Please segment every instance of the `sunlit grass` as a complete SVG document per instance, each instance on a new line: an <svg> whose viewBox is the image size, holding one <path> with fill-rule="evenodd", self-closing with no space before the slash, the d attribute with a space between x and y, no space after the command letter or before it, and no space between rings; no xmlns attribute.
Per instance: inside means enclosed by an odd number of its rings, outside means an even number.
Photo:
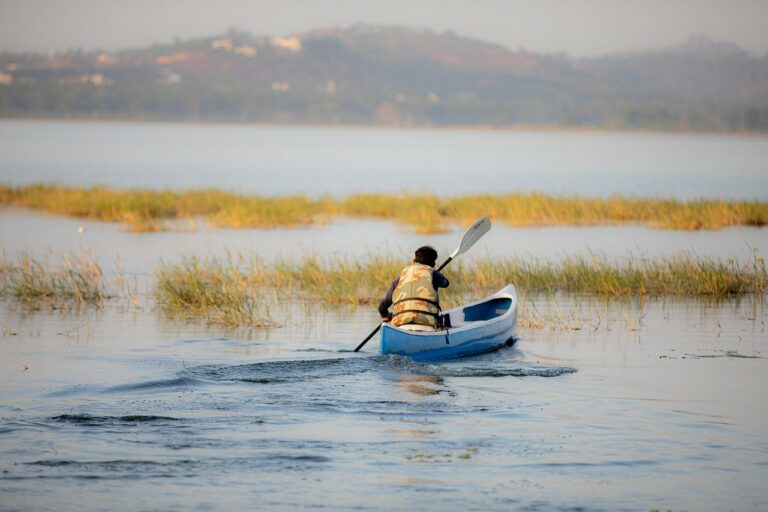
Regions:
<svg viewBox="0 0 768 512"><path fill-rule="evenodd" d="M531 194L478 195L443 198L431 195L392 194L357 194L341 199L326 198L314 199L301 196L267 197L237 194L214 189L182 191L133 189L119 190L98 187L82 188L45 185L31 185L20 187L0 186L0 203L39 209L54 213L89 219L125 223L132 231L145 232L167 229L167 221L199 217L216 226L235 228L273 228L303 226L324 222L338 215L392 220L409 226L421 233L437 233L446 231L449 225L457 223L465 225L484 215L513 226L544 226L618 224L635 223L663 229L716 229L735 225L762 226L768 224L768 202L711 200L678 201L669 199L612 197L607 199Z"/></svg>
<svg viewBox="0 0 768 512"><path fill-rule="evenodd" d="M0 262L0 294L14 299L31 306L38 306L44 304L54 307L63 307L71 305L98 304L110 296L101 268L93 259L86 255L65 254L57 258L49 257L38 259L24 254L14 261L3 258Z"/></svg>
<svg viewBox="0 0 768 512"><path fill-rule="evenodd" d="M630 258L625 261L612 262L601 256L566 258L558 261L505 259L499 260L483 259L475 262L455 265L446 270L452 286L440 292L445 309L488 295L511 282L526 294L563 292L589 295L605 298L630 297L666 297L719 299L742 296L763 297L768 281L764 260L756 256L746 265L733 260L721 261L694 258L688 254L657 260ZM194 257L185 258L181 263L163 265L158 272L157 299L161 306L180 315L199 315L205 318L228 318L223 323L253 322L257 291L272 292L285 299L299 297L330 305L353 304L375 305L381 298L392 280L407 262L390 257L368 257L360 259L322 258L311 256L295 261L279 261L271 263L240 257L198 259ZM560 315L548 315L567 326L569 322ZM546 317L529 314L526 318L533 322Z"/></svg>
<svg viewBox="0 0 768 512"><path fill-rule="evenodd" d="M175 265L162 264L156 273L155 298L156 303L165 314L187 320L230 326L242 326L263 327L271 324L268 307L258 289L251 286L249 266L244 258L236 257L200 259L196 257L190 257Z"/></svg>
<svg viewBox="0 0 768 512"><path fill-rule="evenodd" d="M339 212L349 216L378 218L392 220L412 226L417 232L426 234L446 232L446 224L453 221L460 220L450 216L446 207L446 200L429 195L391 194L359 194L350 196L340 202L338 206ZM473 221L478 217L485 214L478 214Z"/></svg>
<svg viewBox="0 0 768 512"><path fill-rule="evenodd" d="M688 253L660 259L627 258L623 261L613 262L601 255L568 257L556 261L546 260L520 260L516 259L482 260L472 265L462 266L459 272L461 279L475 283L469 291L489 290L496 283L511 283L528 292L563 292L587 294L603 297L629 297L658 296L723 298L731 296L752 295L763 295L766 290L766 270L764 260L755 255L749 263L741 264L734 260L717 260L696 258Z"/></svg>
<svg viewBox="0 0 768 512"><path fill-rule="evenodd" d="M664 297L701 300L748 296L761 299L765 296L768 284L765 261L755 252L749 262L704 259L685 254L659 259L630 257L615 261L600 255L566 257L556 260L506 258L457 261L444 270L452 285L440 292L444 309L482 298L510 283L515 284L521 296L549 296L551 307L544 313L523 302L521 308L521 326L536 328L546 325L557 325L563 328L578 328L595 323L561 314L554 294L568 294L602 299ZM299 301L309 305L363 305L373 309L408 260L389 256L369 256L358 258L307 256L293 260L265 261L255 256L229 255L224 257L187 256L178 262L161 264L154 274L154 303L165 315L189 321L199 321L217 325L260 327L274 325L269 306ZM39 259L24 255L15 260L0 259L0 295L36 308L47 303L53 307L102 303L106 298L121 297L137 303L138 292L133 288L120 285L120 274L115 275L113 284L109 286L98 264L86 255L65 254L57 258L48 257Z"/></svg>

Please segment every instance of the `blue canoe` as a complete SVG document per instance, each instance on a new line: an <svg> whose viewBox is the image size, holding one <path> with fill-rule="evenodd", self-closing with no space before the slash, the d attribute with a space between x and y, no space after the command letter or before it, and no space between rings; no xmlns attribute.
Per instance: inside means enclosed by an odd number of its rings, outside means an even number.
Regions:
<svg viewBox="0 0 768 512"><path fill-rule="evenodd" d="M498 292L480 301L444 312L448 318L445 323L448 327L443 330L431 332L410 331L393 326L387 323L382 326L381 333L380 350L382 354L394 354L408 356L417 361L430 361L468 356L494 350L514 340L517 320L517 297L514 285L509 285Z"/></svg>

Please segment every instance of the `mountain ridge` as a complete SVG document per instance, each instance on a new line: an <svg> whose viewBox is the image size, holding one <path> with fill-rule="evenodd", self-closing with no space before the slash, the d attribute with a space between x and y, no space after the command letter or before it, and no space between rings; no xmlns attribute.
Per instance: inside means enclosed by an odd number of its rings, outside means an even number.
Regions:
<svg viewBox="0 0 768 512"><path fill-rule="evenodd" d="M733 43L717 41L698 35L667 49L576 59L563 54L539 54L444 32L389 26L356 24L349 27L331 27L277 37L258 36L235 30L214 36L111 52L67 52L50 57L34 54L0 53L0 115L4 117L79 117L175 120L226 120L291 124L358 124L404 126L513 126L517 125L715 131L768 131L768 57L755 57Z"/></svg>

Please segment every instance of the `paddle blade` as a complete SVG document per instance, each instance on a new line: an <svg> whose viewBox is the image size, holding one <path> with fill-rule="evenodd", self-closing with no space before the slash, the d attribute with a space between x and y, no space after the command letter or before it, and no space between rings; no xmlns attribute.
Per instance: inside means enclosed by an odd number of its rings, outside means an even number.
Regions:
<svg viewBox="0 0 768 512"><path fill-rule="evenodd" d="M489 217L483 216L474 223L471 227L467 229L462 238L459 246L451 256L451 257L455 257L464 253L470 248L483 236L491 229L491 223Z"/></svg>

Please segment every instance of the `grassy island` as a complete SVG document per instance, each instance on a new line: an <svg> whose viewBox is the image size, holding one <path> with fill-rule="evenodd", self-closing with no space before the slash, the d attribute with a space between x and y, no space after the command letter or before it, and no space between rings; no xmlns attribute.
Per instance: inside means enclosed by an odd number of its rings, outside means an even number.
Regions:
<svg viewBox="0 0 768 512"><path fill-rule="evenodd" d="M578 226L637 223L660 229L716 229L731 226L765 226L768 222L768 202L705 199L689 201L655 198L632 198L617 196L606 198L590 198L536 194L472 195L454 197L402 194L358 194L339 199L328 197L281 196L275 197L239 194L213 189L180 191L137 189L120 190L100 187L81 188L38 184L18 187L0 186L0 204L31 208L79 218L124 223L131 230L139 232L172 229L176 220L199 219L215 226L234 228L273 228L305 226L328 221L335 216L386 219L408 225L423 233L440 233L453 223L468 224L483 214L512 226Z"/></svg>

